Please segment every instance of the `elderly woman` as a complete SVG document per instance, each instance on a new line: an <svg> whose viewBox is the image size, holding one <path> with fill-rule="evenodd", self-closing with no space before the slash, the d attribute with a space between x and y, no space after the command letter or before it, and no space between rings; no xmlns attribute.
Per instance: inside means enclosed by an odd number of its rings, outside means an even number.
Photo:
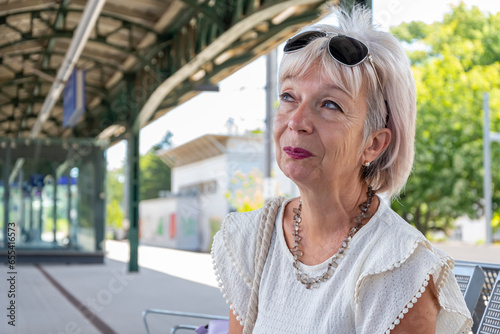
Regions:
<svg viewBox="0 0 500 334"><path fill-rule="evenodd" d="M371 24L369 11L357 8L351 14L339 13L339 27L321 25L313 26L287 41L279 74L279 104L274 127L277 162L284 174L296 183L300 191L300 198L271 200L263 209L247 213L229 214L215 239L212 252L216 270L224 296L230 305L230 333L307 333L364 334L385 333L468 333L472 321L452 271L453 260L430 244L421 233L399 217L376 193L385 193L386 197L393 197L403 187L411 169L414 151L414 133L416 110L415 84L404 50L391 34L374 30Z"/></svg>

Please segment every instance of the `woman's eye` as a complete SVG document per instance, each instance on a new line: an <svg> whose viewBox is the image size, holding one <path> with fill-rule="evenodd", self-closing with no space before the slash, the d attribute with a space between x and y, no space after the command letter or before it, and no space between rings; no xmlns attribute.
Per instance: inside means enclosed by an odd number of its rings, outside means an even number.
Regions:
<svg viewBox="0 0 500 334"><path fill-rule="evenodd" d="M292 96L288 93L283 93L278 97L280 97L280 101L284 101L286 102L293 101L293 100Z"/></svg>
<svg viewBox="0 0 500 334"><path fill-rule="evenodd" d="M342 108L336 103L330 100L328 100L323 103L324 108L325 107L331 109L338 110L342 112L343 112Z"/></svg>

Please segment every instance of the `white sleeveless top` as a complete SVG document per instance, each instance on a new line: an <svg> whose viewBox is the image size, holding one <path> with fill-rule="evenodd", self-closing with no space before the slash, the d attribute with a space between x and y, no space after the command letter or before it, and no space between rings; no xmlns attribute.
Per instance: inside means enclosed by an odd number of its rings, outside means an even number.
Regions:
<svg viewBox="0 0 500 334"><path fill-rule="evenodd" d="M286 244L283 233L283 210L290 199L283 203L276 218L275 227L259 290L258 315L253 334L303 334L307 333L362 334L390 333L404 319L404 315L417 302L431 275L435 284L441 309L437 321L436 333L443 334L469 333L472 324L472 320L452 271L454 261L446 254L432 246L419 231L407 223L381 200L377 212L370 220L352 239L333 276L317 288L309 290L296 279L292 255ZM254 268L255 243L261 209L247 213L233 213L228 215L214 240L212 252L216 273L224 297L242 324L249 301ZM302 264L302 271L312 278L321 275L325 272L330 259L318 265L310 266Z"/></svg>

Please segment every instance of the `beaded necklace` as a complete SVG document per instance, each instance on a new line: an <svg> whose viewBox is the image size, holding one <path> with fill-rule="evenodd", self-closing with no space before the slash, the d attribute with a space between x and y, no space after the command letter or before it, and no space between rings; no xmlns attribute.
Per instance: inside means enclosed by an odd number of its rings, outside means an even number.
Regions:
<svg viewBox="0 0 500 334"><path fill-rule="evenodd" d="M338 266L338 262L343 256L352 238L359 230L362 227L361 222L365 219L369 218L373 215L367 211L371 204L372 203L375 192L372 187L368 187L367 196L367 200L358 207L361 211L359 216L355 217L353 220L356 224L348 233L336 254L332 258L325 273L316 277L310 277L300 269L300 265L299 258L303 255L303 251L299 249L301 238L299 234L299 225L302 220L301 216L302 202L300 198L298 208L292 208L295 214L293 218L294 222L294 230L292 234L294 238L294 246L291 250L294 256L294 261L293 265L295 269L296 277L299 282L306 286L307 289L318 288L320 283L326 281L332 277L334 272Z"/></svg>

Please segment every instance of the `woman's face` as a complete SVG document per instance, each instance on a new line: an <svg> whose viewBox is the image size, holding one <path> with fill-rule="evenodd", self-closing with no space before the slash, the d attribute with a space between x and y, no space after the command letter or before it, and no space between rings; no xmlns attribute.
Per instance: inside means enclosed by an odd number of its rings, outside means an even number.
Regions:
<svg viewBox="0 0 500 334"><path fill-rule="evenodd" d="M327 77L319 66L312 66L306 75L299 77L286 78L282 83L280 89L280 102L275 119L273 132L276 145L276 154L278 165L285 175L299 185L316 185L320 186L345 185L359 180L359 173L362 162L363 128L367 112L366 95L365 88L361 89L355 100Z"/></svg>

